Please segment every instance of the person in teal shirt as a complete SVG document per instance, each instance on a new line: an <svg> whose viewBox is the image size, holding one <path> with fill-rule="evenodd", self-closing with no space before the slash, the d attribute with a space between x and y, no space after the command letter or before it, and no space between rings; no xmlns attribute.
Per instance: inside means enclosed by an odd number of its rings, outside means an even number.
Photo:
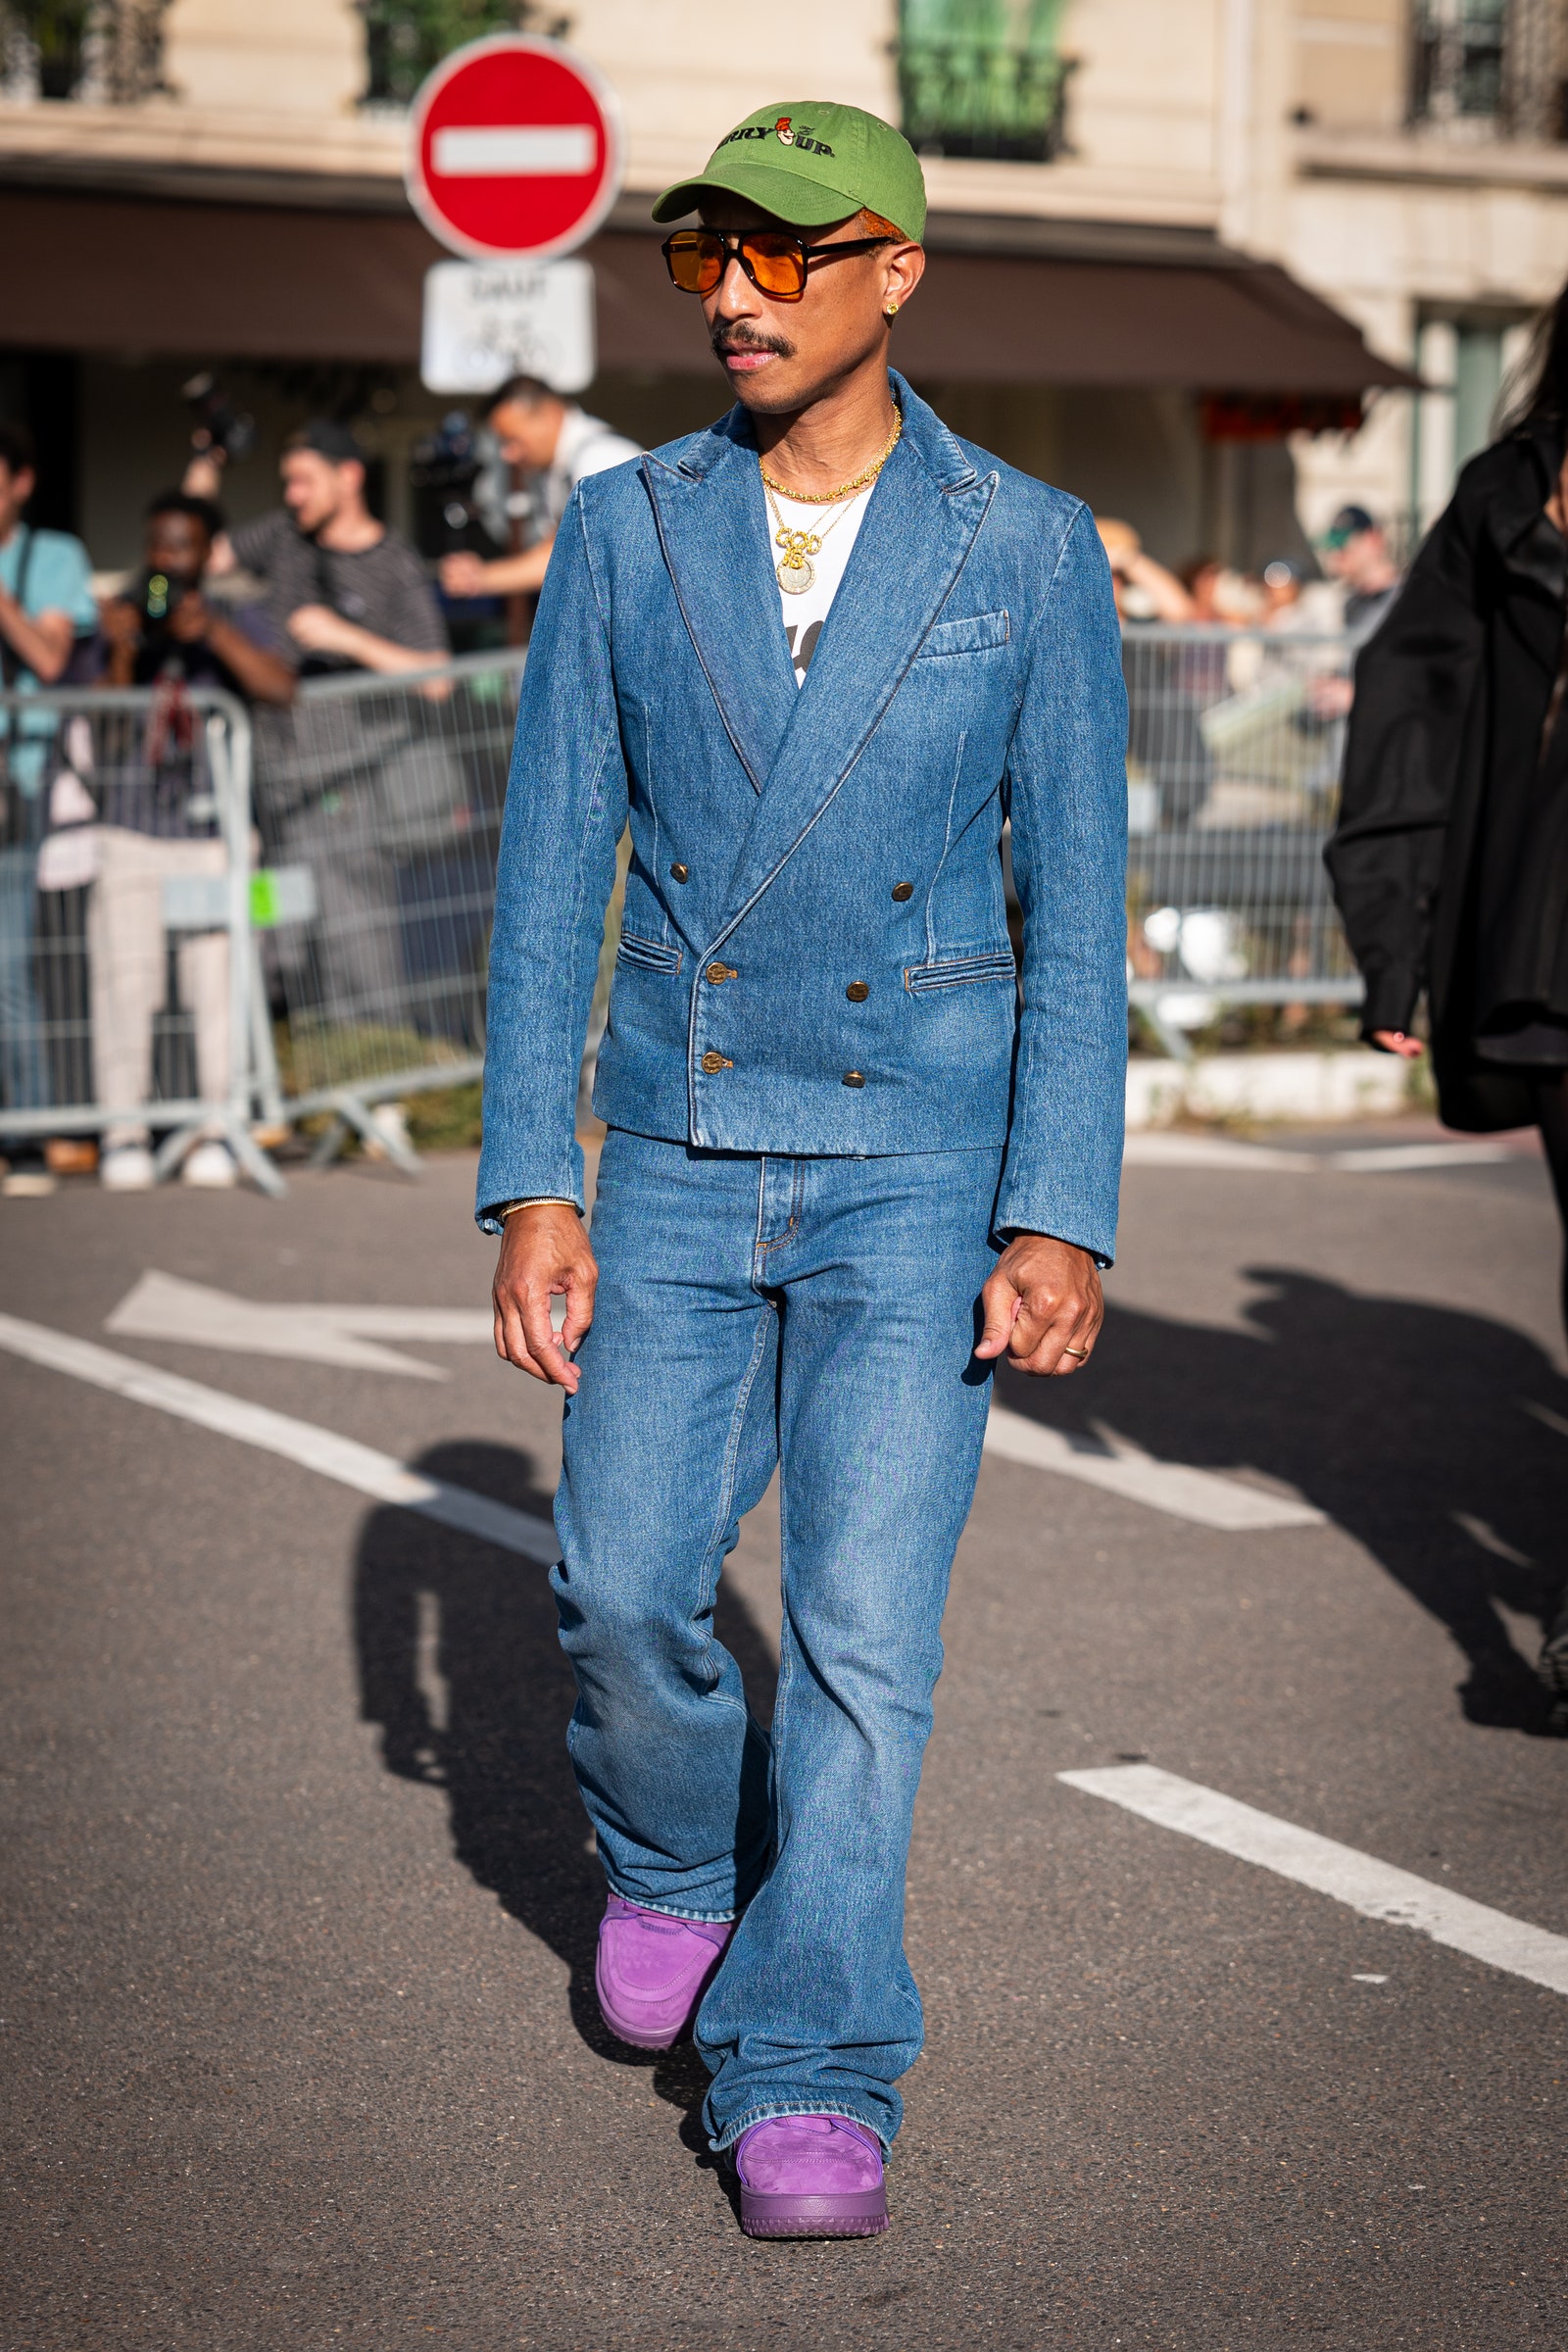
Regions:
<svg viewBox="0 0 1568 2352"><path fill-rule="evenodd" d="M52 710L34 714L0 712L0 1093L8 1109L39 1109L50 1098L42 1027L32 972L38 853L44 825L49 746L58 725ZM0 673L6 693L27 695L58 682L66 672L76 641L97 628L88 556L80 541L66 533L33 529L23 517L36 486L36 463L29 434L17 425L0 421ZM0 1143L15 1165L38 1156L38 1138L6 1138L0 1116Z"/></svg>

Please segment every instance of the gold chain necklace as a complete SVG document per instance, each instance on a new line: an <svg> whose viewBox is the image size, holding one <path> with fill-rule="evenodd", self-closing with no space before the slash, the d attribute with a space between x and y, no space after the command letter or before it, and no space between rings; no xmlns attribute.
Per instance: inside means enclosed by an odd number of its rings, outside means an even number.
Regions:
<svg viewBox="0 0 1568 2352"><path fill-rule="evenodd" d="M775 543L783 552L775 567L776 576L781 590L789 594L804 594L813 586L817 574L811 559L819 553L825 540L842 520L855 502L855 497L849 498L834 518L819 532L804 528L794 528L785 522L764 474L764 495L775 524Z"/></svg>
<svg viewBox="0 0 1568 2352"><path fill-rule="evenodd" d="M768 474L760 455L760 466L763 482L777 494L802 504L834 504L862 488L875 479L891 455L904 430L902 413L896 414L894 426L886 443L876 459L852 480L827 493L813 494L801 492L779 482Z"/></svg>
<svg viewBox="0 0 1568 2352"><path fill-rule="evenodd" d="M824 540L842 519L858 493L876 480L903 432L902 414L896 416L893 431L878 457L855 478L829 493L808 494L793 490L771 478L760 457L760 468L766 500L775 524L775 544L783 551L774 570L781 592L802 595L813 586L817 572L811 559L819 553ZM841 514L820 532L788 526L775 504L775 494L797 503L821 505L845 503Z"/></svg>

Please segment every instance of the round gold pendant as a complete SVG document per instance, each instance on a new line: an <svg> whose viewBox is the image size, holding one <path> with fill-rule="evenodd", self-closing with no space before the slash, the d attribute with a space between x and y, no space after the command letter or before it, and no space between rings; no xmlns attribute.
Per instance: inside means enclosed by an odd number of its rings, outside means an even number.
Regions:
<svg viewBox="0 0 1568 2352"><path fill-rule="evenodd" d="M794 558L786 557L776 564L776 574L781 591L791 594L807 593L814 584L816 576L815 567L808 557L802 554Z"/></svg>

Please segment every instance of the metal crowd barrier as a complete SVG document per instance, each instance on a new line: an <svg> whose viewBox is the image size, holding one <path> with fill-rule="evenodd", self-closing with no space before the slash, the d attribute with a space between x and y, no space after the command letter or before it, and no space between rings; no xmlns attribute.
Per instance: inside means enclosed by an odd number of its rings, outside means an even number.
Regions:
<svg viewBox="0 0 1568 2352"><path fill-rule="evenodd" d="M171 1174L199 1136L220 1134L259 1185L283 1188L256 1134L314 1119L325 1159L354 1132L411 1172L418 1162L390 1104L482 1075L485 974L499 836L523 655L510 650L397 678L357 673L304 680L291 708L247 710L220 692L74 690L0 697L0 1142L137 1126L162 1135L157 1171ZM1123 637L1129 703L1128 986L1132 1014L1176 1055L1227 1004L1355 1004L1362 993L1330 898L1321 853L1336 811L1353 652L1344 637L1131 624ZM603 1028L613 914L589 1044Z"/></svg>
<svg viewBox="0 0 1568 2352"><path fill-rule="evenodd" d="M292 707L256 710L255 809L263 847L256 909L264 986L278 1022L275 1045L267 1045L256 1075L264 1115L291 1122L325 1114L317 1159L330 1158L352 1130L410 1171L418 1164L397 1118L377 1109L417 1092L476 1080L483 1067L484 986L499 836L523 654L509 651L466 657L438 670L390 676L354 672L303 680Z"/></svg>
<svg viewBox="0 0 1568 2352"><path fill-rule="evenodd" d="M1351 1004L1363 994L1332 902L1321 854L1336 815L1354 651L1347 638L1277 631L1129 624L1122 655L1129 695L1128 971L1130 1004L1170 1054L1190 1057L1190 1035L1235 1004Z"/></svg>
<svg viewBox="0 0 1568 2352"><path fill-rule="evenodd" d="M243 705L222 692L73 688L0 697L0 1147L70 1135L162 1135L155 1172L169 1176L200 1139L221 1139L258 1185L278 1193L282 1181L250 1133L254 1054L250 884L251 722Z"/></svg>

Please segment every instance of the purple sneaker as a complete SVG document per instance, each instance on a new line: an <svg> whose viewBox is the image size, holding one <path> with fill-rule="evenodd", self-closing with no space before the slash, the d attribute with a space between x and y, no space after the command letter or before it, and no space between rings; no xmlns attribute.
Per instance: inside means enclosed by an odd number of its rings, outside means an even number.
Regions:
<svg viewBox="0 0 1568 2352"><path fill-rule="evenodd" d="M604 2021L619 2038L640 2048L664 2049L676 2042L687 2030L733 1932L733 1923L691 1920L636 1907L612 1891L600 1930L596 1966L596 1988Z"/></svg>
<svg viewBox="0 0 1568 2352"><path fill-rule="evenodd" d="M768 2119L749 2129L735 2145L735 2164L741 2191L742 2231L755 2237L824 2238L873 2235L889 2229L880 2142L867 2127L839 2115L815 2114Z"/></svg>

